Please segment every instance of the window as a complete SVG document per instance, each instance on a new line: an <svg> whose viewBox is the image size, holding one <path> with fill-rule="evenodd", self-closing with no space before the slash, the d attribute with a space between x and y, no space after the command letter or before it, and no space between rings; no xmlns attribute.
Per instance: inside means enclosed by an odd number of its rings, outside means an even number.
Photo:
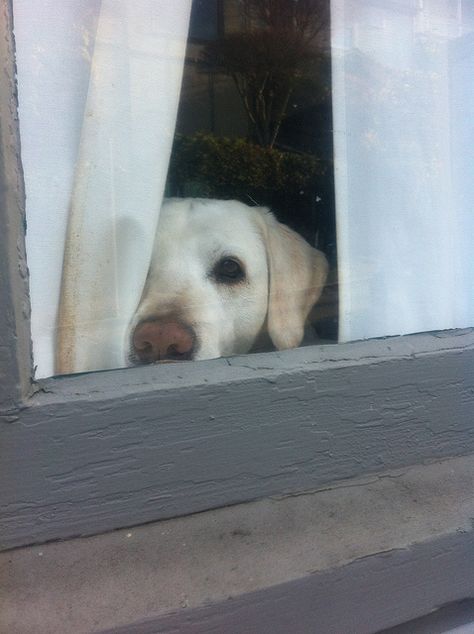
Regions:
<svg viewBox="0 0 474 634"><path fill-rule="evenodd" d="M31 276L33 347L37 376L123 367L143 361L202 359L316 343L338 342L472 325L474 308L469 290L472 266L469 241L472 230L471 144L467 141L472 125L472 14L460 3L361 3L321 0L291 3L224 0L220 2L138 3L132 8L117 3L57 5L53 2L32 20L28 1L14 1L19 87L20 128L27 200L27 246ZM201 214L189 213L195 197L220 201L213 206L200 204ZM160 214L163 195L187 199L188 210L167 202ZM295 234L283 229L253 207L266 207ZM186 218L187 238L178 217ZM198 249L190 247L203 234Z"/></svg>
<svg viewBox="0 0 474 634"><path fill-rule="evenodd" d="M207 0L199 0L192 3L188 36L190 40L205 41L214 40L219 36L222 29L222 14L221 16L222 6L219 0L205 1Z"/></svg>
<svg viewBox="0 0 474 634"><path fill-rule="evenodd" d="M307 490L350 477L454 455L472 452L473 331L457 331L267 353L191 364L158 365L32 382L28 345L28 296L25 290L25 268L22 256L23 230L20 213L25 206L18 166L19 152L14 104L12 23L2 23L1 53L6 61L6 96L0 98L0 113L2 124L0 210L4 231L0 239L0 279L3 307L0 317L2 391L0 404L2 443L2 489L0 494L3 511L2 548L93 533L267 496ZM361 205L369 176L395 159L389 150L408 141L399 124L392 133L390 146L377 146L378 136L360 137L362 115L368 111L378 134L385 128L380 102L375 112L367 108L367 101L353 105L350 89L362 78L372 77L359 51L353 57L336 59L333 79L344 97L333 121L346 123L359 133L345 139L348 161L337 166L336 175L345 184L335 202L347 211L350 199ZM460 217L466 217L470 198L461 186L468 172L470 146L464 125L473 102L464 89L471 64L469 28L459 41L441 41L446 48L439 60L454 62L449 94L443 94L443 113L458 113L450 121L449 145L444 125L439 126L437 141L466 151L453 153L453 169L449 173ZM372 239L375 218L367 212L356 236L359 245ZM369 201L385 201L391 210L397 187L370 191ZM370 54L386 56L390 50L384 38L366 39ZM373 271L372 264L358 258L358 297L364 299L364 271ZM403 235L415 238L403 252L406 263L426 234L414 230ZM402 175L409 180L420 165L413 146ZM357 33L345 28L337 32L340 49L351 47ZM379 166L368 151L357 161L355 142L362 139L375 149ZM389 243L375 243L374 249L387 249L391 268L398 268ZM346 232L344 251L353 255L354 245ZM342 129L335 125L336 153L340 149ZM459 258L470 234L459 235ZM381 71L374 78L391 94ZM385 235L395 234L399 226L388 224ZM445 85L435 74L433 91ZM404 187L402 199L409 202L410 187ZM447 227L444 237L450 245L454 239ZM401 124L393 110L387 121ZM403 46L404 64L412 60ZM398 87L409 77L397 75ZM420 139L433 139L426 129ZM422 49L434 64L429 47ZM333 24L343 18L334 11ZM21 153L27 170L27 151ZM358 34L366 22L358 21ZM436 180L430 171L423 177ZM405 308L404 300L393 305ZM339 231L338 256L342 248Z"/></svg>

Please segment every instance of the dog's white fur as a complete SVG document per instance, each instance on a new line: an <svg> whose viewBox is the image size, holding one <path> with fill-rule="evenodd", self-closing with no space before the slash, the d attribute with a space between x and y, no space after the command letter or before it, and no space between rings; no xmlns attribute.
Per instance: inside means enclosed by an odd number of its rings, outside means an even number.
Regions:
<svg viewBox="0 0 474 634"><path fill-rule="evenodd" d="M165 200L162 209L151 264L143 293L131 326L132 330L143 321L162 320L177 315L179 320L194 331L196 342L193 358L198 360L249 352L261 335L267 333L277 350L299 346L303 337L305 322L309 312L320 296L326 279L328 266L324 255L312 247L292 230L278 222L268 209L248 206L236 201L226 201L186 198ZM211 273L216 262L225 257L236 257L245 267L245 279L237 284L228 285L216 282Z"/></svg>

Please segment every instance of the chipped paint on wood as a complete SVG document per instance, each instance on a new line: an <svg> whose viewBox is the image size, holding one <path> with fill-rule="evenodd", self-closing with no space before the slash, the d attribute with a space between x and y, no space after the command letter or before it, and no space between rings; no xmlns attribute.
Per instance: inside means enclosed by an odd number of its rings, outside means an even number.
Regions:
<svg viewBox="0 0 474 634"><path fill-rule="evenodd" d="M44 391L33 396L15 424L3 424L0 502L3 510L2 547L95 533L264 497L313 489L339 480L474 451L474 331L409 336L334 346L313 347L211 361L170 364L47 380L41 384Z"/></svg>
<svg viewBox="0 0 474 634"><path fill-rule="evenodd" d="M29 319L30 315L30 305L28 293L28 272L25 249L25 201L23 177L20 158L20 145L18 123L17 100L11 6L9 2L0 2L0 66L1 80L0 113L0 412L3 408L8 409L20 402L21 398L31 391L32 362Z"/></svg>

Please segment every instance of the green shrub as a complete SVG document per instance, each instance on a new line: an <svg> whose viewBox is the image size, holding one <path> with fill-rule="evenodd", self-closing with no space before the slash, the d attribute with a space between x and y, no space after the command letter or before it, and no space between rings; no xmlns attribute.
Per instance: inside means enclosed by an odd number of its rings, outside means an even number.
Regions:
<svg viewBox="0 0 474 634"><path fill-rule="evenodd" d="M241 138L233 139L205 134L197 134L193 136L181 136L176 138L173 148L168 179L168 191L169 195L214 197L224 199L238 199L250 204L251 200L259 204L274 205L279 201L293 199L318 190L328 170L328 164L308 154L297 153L259 146Z"/></svg>

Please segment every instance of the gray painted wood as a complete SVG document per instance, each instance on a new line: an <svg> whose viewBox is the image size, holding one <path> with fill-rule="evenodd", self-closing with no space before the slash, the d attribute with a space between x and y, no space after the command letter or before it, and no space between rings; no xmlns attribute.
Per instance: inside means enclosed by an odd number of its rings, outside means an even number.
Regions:
<svg viewBox="0 0 474 634"><path fill-rule="evenodd" d="M398 626L388 629L386 629L379 634L471 634L474 630L474 598L471 598L448 604L436 610L432 613Z"/></svg>
<svg viewBox="0 0 474 634"><path fill-rule="evenodd" d="M26 263L24 238L25 224L25 212L23 178L21 167L15 77L14 50L10 3L0 0L0 65L1 81L0 104L0 408L7 411L17 405L22 397L29 392L32 366L29 322L30 308L28 294L28 275Z"/></svg>
<svg viewBox="0 0 474 634"><path fill-rule="evenodd" d="M474 332L470 331L417 335L336 346L315 347L216 361L162 365L48 380L14 417L11 412L1 428L2 459L0 466L2 520L1 543L3 548L109 530L277 494L309 490L342 479L439 458L466 454L474 451Z"/></svg>
<svg viewBox="0 0 474 634"><path fill-rule="evenodd" d="M69 632L115 631L131 623L142 623L145 619L201 622L199 608L214 606L213 617L226 612L226 604L242 599L240 610L245 615L245 603L256 603L256 593L273 588L279 593L283 584L319 575L312 602L301 605L302 623L306 623L309 609L315 632L322 634L321 624L354 617L355 624L367 622L359 617L364 601L348 611L348 584L344 584L344 597L339 595L339 579L348 579L354 569L354 584L360 584L359 562L380 560L384 566L372 566L362 584L381 584L377 589L377 617L387 616L386 625L421 614L442 603L470 595L473 578L451 573L453 565L443 568L447 553L438 558L439 547L432 550L435 575L429 568L412 566L420 551L413 549L403 566L406 576L403 586L390 575L390 565L401 566L400 559L390 555L410 551L414 544L432 544L441 538L471 533L474 513L474 454L340 482L315 492L261 500L88 537L27 547L0 553L0 595L2 599L0 631L10 634L62 634ZM474 572L474 550L465 553L464 566ZM281 618L277 606L267 624L268 628ZM441 582L444 576L446 595L441 595ZM348 627L339 632L351 634L354 630ZM346 612L338 614L339 601ZM265 600L271 601L271 593L264 594Z"/></svg>
<svg viewBox="0 0 474 634"><path fill-rule="evenodd" d="M371 634L432 611L444 604L474 596L474 532L464 534L450 535L433 541L360 559L340 568L312 575L202 608L186 610L164 617L113 629L114 634L219 634L289 634ZM113 634L110 629L101 634Z"/></svg>
<svg viewBox="0 0 474 634"><path fill-rule="evenodd" d="M31 356L28 295L24 243L24 195L19 152L10 1L0 1L0 59L3 80L0 101L0 442L2 449L0 464L1 547L5 548L81 534L89 534L276 494L312 489L340 479L472 451L474 444L472 417L474 395L473 331L399 338L339 346L316 347L228 360L128 370L48 380L39 384L30 398Z"/></svg>

